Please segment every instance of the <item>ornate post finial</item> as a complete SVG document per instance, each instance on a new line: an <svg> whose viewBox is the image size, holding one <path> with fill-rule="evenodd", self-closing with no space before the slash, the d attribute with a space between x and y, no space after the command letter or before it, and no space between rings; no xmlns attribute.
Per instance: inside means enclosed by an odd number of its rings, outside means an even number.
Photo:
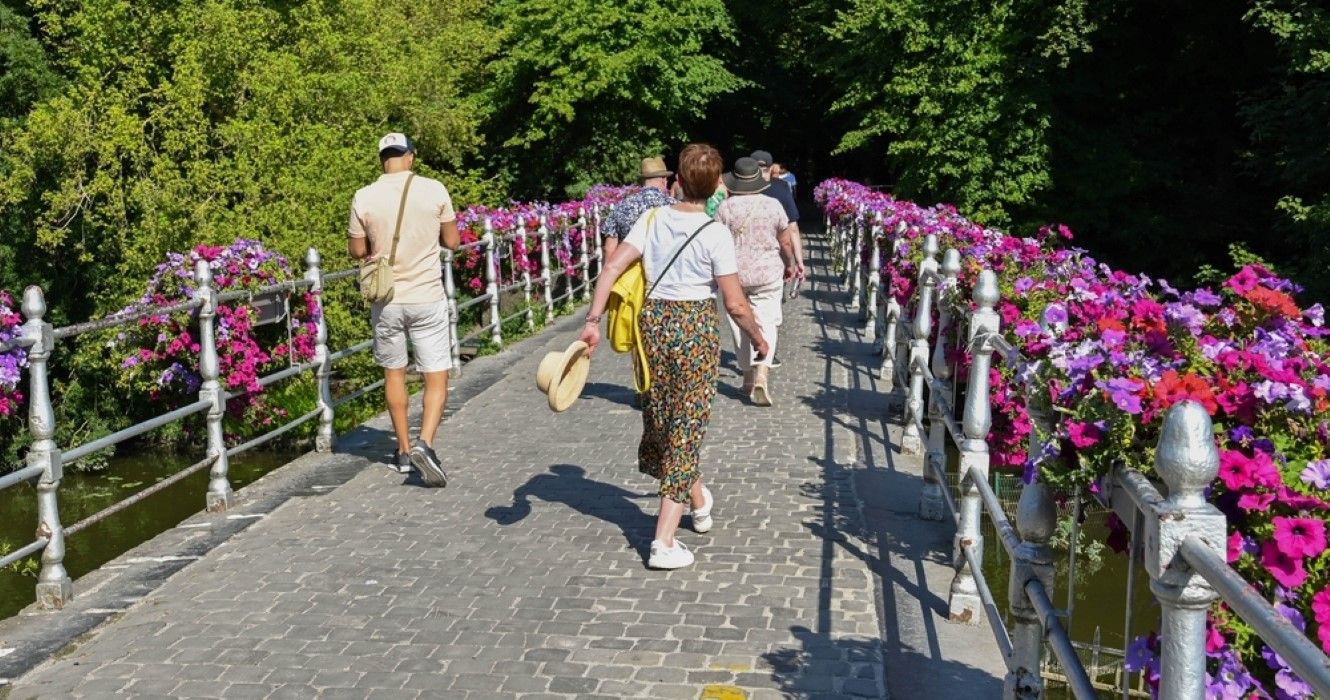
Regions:
<svg viewBox="0 0 1330 700"><path fill-rule="evenodd" d="M1183 509L1205 506L1204 490L1215 480L1219 467L1219 460L1210 417L1202 405L1194 401L1187 400L1174 405L1166 415L1156 453L1155 468L1168 486L1170 499Z"/></svg>

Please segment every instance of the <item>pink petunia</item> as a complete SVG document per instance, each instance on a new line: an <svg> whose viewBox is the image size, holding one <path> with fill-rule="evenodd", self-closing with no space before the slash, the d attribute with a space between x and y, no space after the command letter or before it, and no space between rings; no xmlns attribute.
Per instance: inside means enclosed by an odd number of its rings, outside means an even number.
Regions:
<svg viewBox="0 0 1330 700"><path fill-rule="evenodd" d="M1239 532L1235 531L1230 533L1227 542L1227 563L1235 563L1241 556L1243 552L1244 538Z"/></svg>
<svg viewBox="0 0 1330 700"><path fill-rule="evenodd" d="M1267 541L1262 545L1261 556L1261 563L1278 583L1290 589L1297 588L1305 582L1307 574L1303 566L1302 559L1290 557L1281 552L1276 543Z"/></svg>
<svg viewBox="0 0 1330 700"><path fill-rule="evenodd" d="M1330 653L1330 587L1326 587L1311 597L1311 607L1314 617L1318 625L1317 635L1323 649L1326 653Z"/></svg>
<svg viewBox="0 0 1330 700"><path fill-rule="evenodd" d="M1274 541L1280 552L1291 558L1316 557L1326 550L1325 526L1324 521L1306 518L1296 518L1279 516L1273 519L1274 529Z"/></svg>
<svg viewBox="0 0 1330 700"><path fill-rule="evenodd" d="M1102 433L1098 427L1092 423L1088 423L1076 421L1069 421L1067 425L1069 441L1078 449L1084 449L1092 446L1098 443L1102 436Z"/></svg>

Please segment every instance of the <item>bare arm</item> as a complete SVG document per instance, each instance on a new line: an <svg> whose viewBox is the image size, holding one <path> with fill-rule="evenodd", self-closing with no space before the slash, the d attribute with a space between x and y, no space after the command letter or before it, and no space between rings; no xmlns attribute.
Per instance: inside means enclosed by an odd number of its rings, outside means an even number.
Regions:
<svg viewBox="0 0 1330 700"><path fill-rule="evenodd" d="M769 349L769 345L763 335L745 295L737 273L715 277L716 282L723 297L726 310L729 315L746 335L750 338L757 353L757 360L765 357Z"/></svg>
<svg viewBox="0 0 1330 700"><path fill-rule="evenodd" d="M368 240L366 236L348 237L348 253L354 260L361 260L367 257L369 254Z"/></svg>
<svg viewBox="0 0 1330 700"><path fill-rule="evenodd" d="M602 246L604 259L607 260L611 257L619 245L619 239L614 236L604 236Z"/></svg>
<svg viewBox="0 0 1330 700"><path fill-rule="evenodd" d="M593 295L587 321L584 325L579 339L588 344L588 356L592 355L600 340L599 321L607 305L611 289L618 278L631 264L641 258L641 252L631 245L617 245L612 255L607 255L607 259L598 279Z"/></svg>
<svg viewBox="0 0 1330 700"><path fill-rule="evenodd" d="M440 242L442 246L448 250L456 250L460 244L460 235L457 227L456 220L451 221L440 223Z"/></svg>
<svg viewBox="0 0 1330 700"><path fill-rule="evenodd" d="M801 277L805 276L804 252L800 230L797 222L791 222L784 232L790 236L796 269L796 276Z"/></svg>
<svg viewBox="0 0 1330 700"><path fill-rule="evenodd" d="M795 250L792 236L789 226L778 234L777 238L780 249L780 254L785 267L785 280L793 279L797 274L798 269L797 265L798 259Z"/></svg>

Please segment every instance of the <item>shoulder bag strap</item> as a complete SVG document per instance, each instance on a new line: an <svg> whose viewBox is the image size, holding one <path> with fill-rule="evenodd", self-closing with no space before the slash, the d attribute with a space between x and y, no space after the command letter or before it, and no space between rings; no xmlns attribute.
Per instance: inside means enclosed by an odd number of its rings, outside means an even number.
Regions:
<svg viewBox="0 0 1330 700"><path fill-rule="evenodd" d="M395 265L395 258L399 240L400 240L400 232L405 206L407 201L407 197L411 183L415 176L415 173L410 173L405 183L399 206L389 261L390 266Z"/></svg>
<svg viewBox="0 0 1330 700"><path fill-rule="evenodd" d="M683 252L702 231L704 229L711 224L716 222L714 219L708 218L709 219L696 229L675 253L653 283L647 293L648 298L662 279L666 273Z"/></svg>

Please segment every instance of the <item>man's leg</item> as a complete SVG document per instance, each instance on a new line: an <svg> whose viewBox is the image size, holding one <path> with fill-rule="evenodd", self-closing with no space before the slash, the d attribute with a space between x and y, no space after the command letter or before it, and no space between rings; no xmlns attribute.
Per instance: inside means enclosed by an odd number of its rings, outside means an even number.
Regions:
<svg viewBox="0 0 1330 700"><path fill-rule="evenodd" d="M397 442L397 454L405 454L410 452L410 447L408 404L409 398L406 385L406 368L385 369L385 397Z"/></svg>
<svg viewBox="0 0 1330 700"><path fill-rule="evenodd" d="M433 448L436 433L447 405L449 371L423 372L424 383L423 406L420 431L420 439Z"/></svg>

